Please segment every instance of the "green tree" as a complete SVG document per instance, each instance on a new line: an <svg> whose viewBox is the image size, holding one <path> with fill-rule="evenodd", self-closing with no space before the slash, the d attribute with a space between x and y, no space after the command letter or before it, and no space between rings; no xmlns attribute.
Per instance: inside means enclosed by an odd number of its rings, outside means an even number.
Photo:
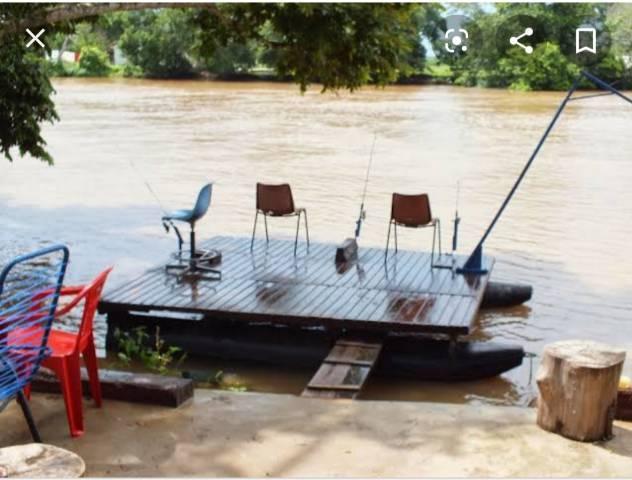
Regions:
<svg viewBox="0 0 632 480"><path fill-rule="evenodd" d="M403 58L411 52L410 37L418 34L413 15L420 6L412 4L340 4L336 3L314 4L223 4L219 5L223 21L218 22L214 12L200 9L194 21L201 26L199 54L204 57L210 57L218 47L255 40L261 45L274 50L275 67L280 76L293 78L304 91L311 82L320 82L323 86L323 90L345 88L353 90L367 83L385 84L397 79Z"/></svg>
<svg viewBox="0 0 632 480"><path fill-rule="evenodd" d="M610 7L607 14L608 18L608 23L612 32L613 42L613 48L616 53L627 54L631 54L632 50L632 4L623 4L615 4Z"/></svg>
<svg viewBox="0 0 632 480"><path fill-rule="evenodd" d="M495 83L502 82L511 89L522 90L564 90L569 88L579 73L580 68L569 62L561 52L558 45L550 42L545 42L537 45L532 54L526 57L515 50L498 62L497 74L501 79Z"/></svg>
<svg viewBox="0 0 632 480"><path fill-rule="evenodd" d="M69 47L70 50L79 51L87 47L96 47L102 51L107 52L111 45L109 40L103 31L102 31L92 23L85 22L77 24L75 31L71 37L71 41Z"/></svg>
<svg viewBox="0 0 632 480"><path fill-rule="evenodd" d="M27 154L52 164L52 158L45 148L46 143L41 134L40 123L45 122L52 122L58 119L51 96L54 91L47 74L47 69L43 58L25 48L23 41L18 42L6 42L0 45L0 64L1 68L0 81L0 150L8 160L12 160L11 149L16 147L21 157Z"/></svg>
<svg viewBox="0 0 632 480"><path fill-rule="evenodd" d="M607 15L607 23L610 29L612 36L612 53L608 61L608 65L612 65L612 62L620 62L616 69L623 69L628 81L628 85L632 84L632 4L614 4L609 9Z"/></svg>
<svg viewBox="0 0 632 480"><path fill-rule="evenodd" d="M409 45L408 52L403 54L400 61L399 72L400 79L410 76L421 74L425 69L427 52L422 42L422 37L425 36L430 39L434 39L438 34L437 26L441 20L441 14L443 11L443 7L436 5L419 5L411 14L411 19L415 28L410 29L406 36L406 40Z"/></svg>
<svg viewBox="0 0 632 480"><path fill-rule="evenodd" d="M221 75L227 75L246 72L250 69L255 66L257 59L257 46L255 42L251 42L247 44L235 43L231 43L225 46L218 47L207 61L203 61L204 66L211 72Z"/></svg>
<svg viewBox="0 0 632 480"><path fill-rule="evenodd" d="M85 46L80 50L79 73L81 76L96 77L106 76L109 74L111 67L107 53L103 51L96 46Z"/></svg>
<svg viewBox="0 0 632 480"><path fill-rule="evenodd" d="M577 3L560 3L544 4L532 3L495 4L495 11L473 8L468 12L473 21L468 25L472 38L477 38L476 46L463 55L451 55L444 52L439 40L437 45L440 58L451 66L456 84L471 86L564 90L569 88L580 67L575 55L575 29L582 24L592 24L607 33L605 4ZM600 72L605 80L614 81L619 70L614 59L603 53L589 68L596 73ZM527 40L535 47L533 55L528 55L508 42L510 35L524 30L528 23L534 30L534 35Z"/></svg>
<svg viewBox="0 0 632 480"><path fill-rule="evenodd" d="M193 75L193 66L189 56L194 40L194 34L190 24L191 12L187 10L178 10L164 9L129 13L124 24L124 30L119 40L119 45L129 61L142 69L146 76L159 78L170 77L187 77Z"/></svg>
<svg viewBox="0 0 632 480"><path fill-rule="evenodd" d="M48 77L47 71L42 54L26 48L22 35L0 35L0 151L10 162L12 158L11 150L15 147L21 156L27 154L51 163L52 159L45 147L47 142L41 137L40 123L45 122L52 122L58 119L51 96L54 91ZM0 4L0 26L14 24L26 15L37 15L45 11L47 5Z"/></svg>

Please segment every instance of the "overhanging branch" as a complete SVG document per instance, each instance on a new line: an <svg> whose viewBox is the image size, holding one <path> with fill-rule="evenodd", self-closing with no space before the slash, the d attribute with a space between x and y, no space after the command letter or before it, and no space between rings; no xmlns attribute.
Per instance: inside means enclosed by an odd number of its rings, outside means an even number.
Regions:
<svg viewBox="0 0 632 480"><path fill-rule="evenodd" d="M88 3L68 4L51 8L31 17L16 22L0 25L0 38L7 35L23 32L28 28L34 29L45 25L49 25L69 21L73 21L117 11L129 11L164 8L191 8L212 10L220 18L220 11L216 4L210 3L201 3L155 2L151 3L137 2L135 3Z"/></svg>

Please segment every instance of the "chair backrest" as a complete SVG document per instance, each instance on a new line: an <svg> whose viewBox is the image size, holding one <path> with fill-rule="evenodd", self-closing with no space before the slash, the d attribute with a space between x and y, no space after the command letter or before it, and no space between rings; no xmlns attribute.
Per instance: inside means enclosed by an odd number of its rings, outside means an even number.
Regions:
<svg viewBox="0 0 632 480"><path fill-rule="evenodd" d="M84 300L83 312L77 335L77 340L75 345L75 349L79 349L89 339L93 332L93 325L96 312L106 280L113 267L108 267L89 283L83 286L79 293L75 296L70 305L65 308L63 312L58 312L59 316L74 307L79 301Z"/></svg>
<svg viewBox="0 0 632 480"><path fill-rule="evenodd" d="M49 334L57 306L69 256L67 247L58 245L18 257L6 265L0 273L0 400L7 400L28 385L40 366L42 359L50 354L47 344Z"/></svg>
<svg viewBox="0 0 632 480"><path fill-rule="evenodd" d="M267 184L257 183L256 188L256 209L268 215L275 216L281 216L295 213L295 208L291 188L289 184L271 185Z"/></svg>
<svg viewBox="0 0 632 480"><path fill-rule="evenodd" d="M393 193L392 200L391 220L396 222L397 224L409 227L419 227L429 224L432 220L429 198L427 194L407 195Z"/></svg>
<svg viewBox="0 0 632 480"><path fill-rule="evenodd" d="M200 191L197 198L193 211L191 222L195 222L204 216L207 212L211 203L213 183L209 183L204 186Z"/></svg>

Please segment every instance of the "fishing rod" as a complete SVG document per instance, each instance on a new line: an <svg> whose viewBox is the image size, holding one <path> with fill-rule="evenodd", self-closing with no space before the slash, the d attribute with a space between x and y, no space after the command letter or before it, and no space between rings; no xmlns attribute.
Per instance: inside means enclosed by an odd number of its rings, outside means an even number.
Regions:
<svg viewBox="0 0 632 480"><path fill-rule="evenodd" d="M128 157L127 160L129 165L134 171L138 178L142 181L162 212L164 217L168 214L163 204L149 182L136 166L132 159ZM172 227L177 237L179 253L181 252L184 240L179 230L172 220L163 218L162 223L166 233L169 233Z"/></svg>
<svg viewBox="0 0 632 480"><path fill-rule="evenodd" d="M348 262L357 259L358 246L357 241L360 235L363 221L366 217L365 203L368 186L373 160L374 151L377 137L377 132L374 132L373 140L370 152L368 164L365 177L361 203L358 217L353 238L347 238L337 247L336 251L335 260L336 264Z"/></svg>
<svg viewBox="0 0 632 480"><path fill-rule="evenodd" d="M156 193L153 189L148 181L137 168L133 161L128 157L128 163L134 171L138 177L144 184L151 195L154 199L161 210L165 214L167 213L160 199Z"/></svg>
<svg viewBox="0 0 632 480"><path fill-rule="evenodd" d="M356 240L360 235L362 223L366 217L365 202L369 179L372 165L373 159L374 150L377 137L377 133L374 133L372 145L370 152L369 161L366 172L359 215L356 222L355 237Z"/></svg>

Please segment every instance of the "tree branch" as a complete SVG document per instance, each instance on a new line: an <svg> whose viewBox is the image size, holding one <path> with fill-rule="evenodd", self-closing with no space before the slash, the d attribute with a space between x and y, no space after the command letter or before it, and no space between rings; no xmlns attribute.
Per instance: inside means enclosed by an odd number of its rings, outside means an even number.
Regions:
<svg viewBox="0 0 632 480"><path fill-rule="evenodd" d="M0 25L0 38L6 35L14 34L20 32L24 32L27 27L33 29L46 25L50 25L62 22L73 21L117 11L129 11L164 8L191 8L212 10L220 17L220 11L216 4L208 3L198 3L158 2L148 3L139 2L135 3L87 3L69 4L59 7L55 7L45 11L35 16L9 24Z"/></svg>

